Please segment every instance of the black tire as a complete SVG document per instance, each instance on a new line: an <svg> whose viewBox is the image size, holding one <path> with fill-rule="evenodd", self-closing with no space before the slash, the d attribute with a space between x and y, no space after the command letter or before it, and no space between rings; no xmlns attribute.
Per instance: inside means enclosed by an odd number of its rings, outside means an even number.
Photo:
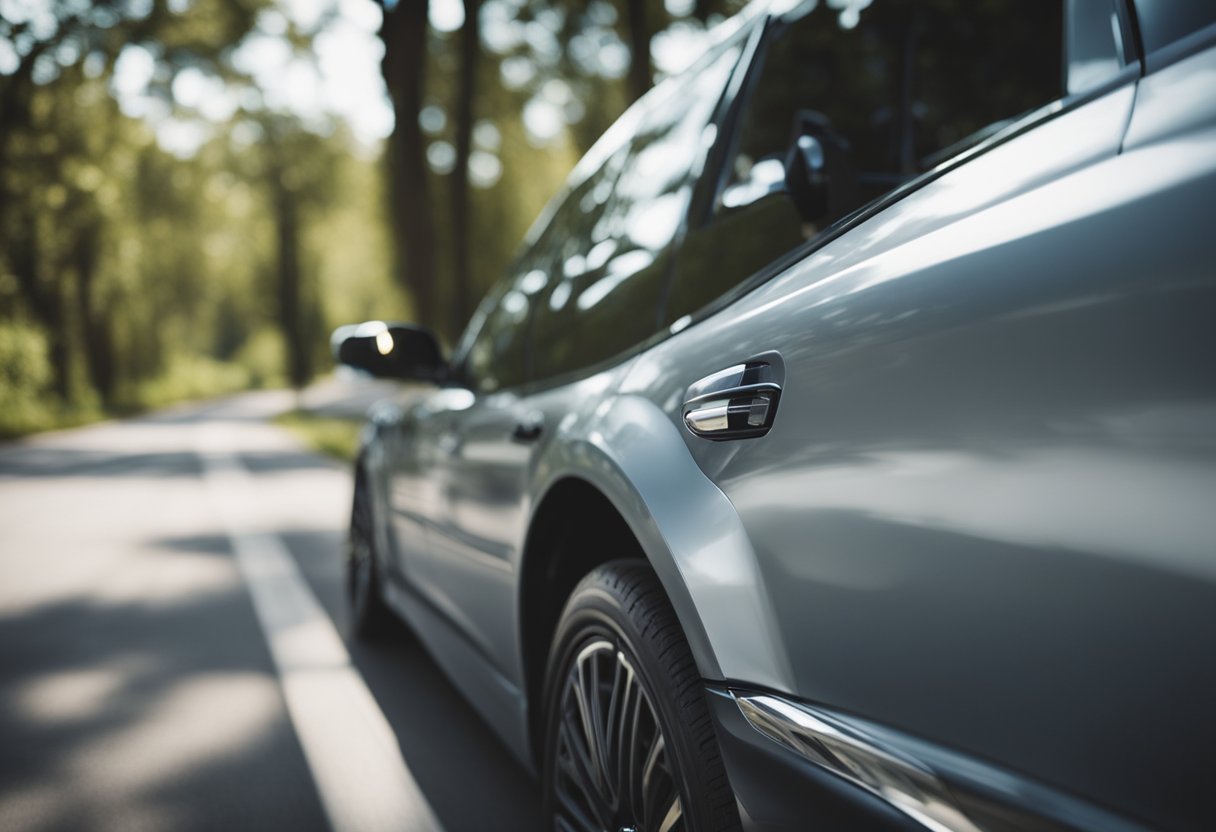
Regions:
<svg viewBox="0 0 1216 832"><path fill-rule="evenodd" d="M347 546L346 569L346 586L351 618L351 629L354 636L361 641L374 641L383 637L391 628L392 614L383 599L375 547L374 518L371 500L364 478L361 474L356 481Z"/></svg>
<svg viewBox="0 0 1216 832"><path fill-rule="evenodd" d="M546 672L543 808L545 828L557 832L589 832L631 830L638 832L724 832L741 828L735 801L726 776L700 677L674 612L650 566L639 561L615 561L594 569L575 588L560 618Z"/></svg>

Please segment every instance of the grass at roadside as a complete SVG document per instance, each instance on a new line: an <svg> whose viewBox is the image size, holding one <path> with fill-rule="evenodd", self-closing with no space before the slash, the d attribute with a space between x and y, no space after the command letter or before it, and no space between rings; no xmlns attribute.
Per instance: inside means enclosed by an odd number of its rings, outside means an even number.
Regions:
<svg viewBox="0 0 1216 832"><path fill-rule="evenodd" d="M275 423L290 430L298 436L313 450L342 461L353 461L358 448L358 439L362 421L318 415L307 411L295 410L276 416Z"/></svg>
<svg viewBox="0 0 1216 832"><path fill-rule="evenodd" d="M64 396L52 394L50 366L37 336L31 345L29 333L0 324L0 440L10 440L37 433L80 427L106 419L129 417L180 403L205 400L261 386L275 386L281 382L276 378L256 375L243 365L197 356L180 356L167 362L162 374L141 381L119 380L109 401L103 401L98 394L77 380Z"/></svg>

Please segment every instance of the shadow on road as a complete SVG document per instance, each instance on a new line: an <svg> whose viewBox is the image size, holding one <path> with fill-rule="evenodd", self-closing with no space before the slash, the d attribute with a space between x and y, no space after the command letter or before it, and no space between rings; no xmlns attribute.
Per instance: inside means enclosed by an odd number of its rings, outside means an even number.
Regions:
<svg viewBox="0 0 1216 832"><path fill-rule="evenodd" d="M284 542L339 633L348 634L342 575L342 529L331 527L349 504L349 481L326 459L268 441L253 430L278 399L254 399L250 418L210 405L8 444L0 448L0 485L26 498L9 514L10 534L1 541L8 575L23 588L7 595L12 606L0 607L0 828L37 832L102 828L256 828L306 830L324 827L324 815L248 593L229 563L231 543L218 529L206 493L192 483L204 475L194 444L193 424L248 421L254 443L238 452L242 463L267 495L263 517ZM538 829L539 785L487 727L404 627L376 646L350 642L347 649L396 736L403 758L446 832Z"/></svg>
<svg viewBox="0 0 1216 832"><path fill-rule="evenodd" d="M323 829L323 814L295 735L288 721L265 644L248 636L257 625L242 587L200 591L171 604L78 600L46 604L24 614L0 616L0 790L0 827L28 830L115 828L136 823L143 828L262 828Z"/></svg>

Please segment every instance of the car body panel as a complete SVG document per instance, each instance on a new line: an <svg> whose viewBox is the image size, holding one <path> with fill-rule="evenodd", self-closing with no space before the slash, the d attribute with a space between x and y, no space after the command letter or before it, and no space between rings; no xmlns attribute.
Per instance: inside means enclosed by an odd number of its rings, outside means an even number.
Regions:
<svg viewBox="0 0 1216 832"><path fill-rule="evenodd" d="M468 407L427 412L425 427L419 415L419 431L433 451L426 473L435 491L426 549L417 559L417 584L495 664L497 670L512 679L516 644L512 633L501 625L512 614L515 577L513 556L523 516L521 502L526 486L526 477L533 447L511 441L519 401L513 394L503 393L469 398Z"/></svg>
<svg viewBox="0 0 1216 832"><path fill-rule="evenodd" d="M772 446L772 436L753 443L748 441L719 443L696 439L683 429L681 410L687 388L699 379L731 365L744 362L791 341L810 341L818 334L806 328L804 308L836 292L841 272L867 262L873 255L905 243L915 245L933 222L939 229L997 200L992 194L972 182L968 170L944 176L822 250L724 312L675 336L638 359L622 387L621 395L639 395L663 408L683 443L710 481L718 481L723 468L740 454L753 456ZM1073 149L1074 157L1062 163L1070 170L1092 159L1114 157L1130 109L1132 90L1126 88L1074 112L1081 122L1080 129L1089 140L1087 153ZM1035 182L1051 181L1049 173L1027 167L1029 163L1049 158L1043 151L1044 139L1030 132L972 164L986 163L978 173L988 183L1002 175L1012 195L1032 190ZM730 664L733 656L743 651L728 651L714 660L723 666L724 678L747 679ZM785 423L799 406L796 400L783 400L778 409L778 424ZM1098 141L1093 138L1095 124L1104 128L1107 135ZM806 297L811 290L819 293L812 302L802 302L797 293ZM798 395L797 383L787 386L785 396ZM756 319L775 310L776 321ZM1061 135L1050 135L1048 143L1060 143ZM832 325L831 332L841 332L841 325ZM799 425L783 425L788 432ZM823 286L826 277L835 283Z"/></svg>
<svg viewBox="0 0 1216 832"><path fill-rule="evenodd" d="M634 395L613 395L602 399L584 426L573 424L541 461L545 472L540 491L570 476L590 482L614 504L630 526L672 600L704 677L726 678L715 657L723 653L742 657L740 672L764 685L787 685L792 676L783 664L780 637L742 525L723 494L697 467L675 428L655 403ZM697 610L714 610L714 616L702 617ZM724 651L714 645L739 648Z"/></svg>
<svg viewBox="0 0 1216 832"><path fill-rule="evenodd" d="M725 306L680 320L640 352L572 381L481 395L455 385L385 404L374 413L361 462L376 490L389 599L520 758L531 762L520 587L532 518L551 490L572 477L595 486L619 511L662 581L705 680L781 693L889 727L928 744L988 760L1007 771L1075 794L1157 827L1195 829L1216 826L1201 776L1216 767L1216 732L1208 700L1216 686L1216 511L1216 236L1210 231L1216 173L1216 53L1208 49L1141 79L1126 70L1105 91L1043 109L897 192L893 202L847 219L785 270ZM721 369L776 352L786 373L774 426L765 437L716 442L691 435L682 422L690 386ZM535 440L513 440L514 426L536 417L544 428Z"/></svg>
<svg viewBox="0 0 1216 832"><path fill-rule="evenodd" d="M944 745L967 750L1171 828L1200 828L1214 817L1200 796L1216 743L1208 698L1216 686L1216 513L1216 370L1216 240L1209 228L1216 183L1216 118L1211 97L1167 104L1171 91L1211 86L1212 53L1177 66L1174 79L1148 79L1150 108L1132 117L1128 148L1117 156L1121 128L1100 138L1087 161L1068 171L1031 172L1032 184L970 211L939 210L939 196L993 186L982 167L1023 171L1037 159L1014 140L911 194L895 209L845 234L734 306L640 358L623 389L668 404L668 420L678 425L682 390L701 375L770 349L782 353L788 373L775 425L764 439L717 444L682 433L703 471L723 490L741 519L778 617L799 697L883 721ZM719 664L731 678L736 657L715 642ZM1125 107L1127 89L1085 107Z"/></svg>
<svg viewBox="0 0 1216 832"><path fill-rule="evenodd" d="M426 596L399 580L394 580L384 588L385 599L394 611L401 616L459 690L465 693L473 707L523 765L532 767L526 705L522 689L495 668L495 662L482 650L443 612Z"/></svg>

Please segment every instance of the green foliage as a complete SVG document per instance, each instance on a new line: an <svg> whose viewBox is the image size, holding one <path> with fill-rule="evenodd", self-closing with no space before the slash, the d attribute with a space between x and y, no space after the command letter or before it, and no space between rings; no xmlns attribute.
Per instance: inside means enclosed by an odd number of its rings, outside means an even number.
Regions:
<svg viewBox="0 0 1216 832"><path fill-rule="evenodd" d="M284 386L286 382L284 371L285 361L284 355L285 351L283 340L273 329L268 327L259 331L248 339L236 354L234 359L237 365L244 370L249 386L257 388L271 388Z"/></svg>
<svg viewBox="0 0 1216 832"><path fill-rule="evenodd" d="M316 270L320 307L324 312L326 325L331 329L343 324L373 319L414 321L413 305L392 276L391 231L382 210L387 203L383 170L380 160L357 153L338 157L334 162L334 185L329 199L319 209L319 217L306 234L309 260ZM321 347L329 346L325 337Z"/></svg>
<svg viewBox="0 0 1216 832"><path fill-rule="evenodd" d="M11 435L238 389L303 383L329 367L328 333L339 324L374 318L412 320L417 306L397 274L402 231L387 221L390 186L382 147L360 147L341 123L323 124L270 108L231 59L274 0L197 0L188 4L50 1L39 5L54 21L0 20L0 45L8 56L0 69L0 431ZM628 41L623 1L484 0L485 37L478 59L472 150L495 174L472 177L468 211L472 300L476 301L503 272L530 225L588 145L628 104L624 71L597 69L580 56L579 43ZM174 101L174 79L188 68L249 92L228 122L209 124L207 138L194 154L175 155L162 148L149 122L123 113L114 97L115 63L126 49L140 52L153 62L149 87L175 119L197 117ZM451 172L431 165L427 214L434 222L435 273L428 275L443 338L454 343L464 311L455 311L453 207ZM456 33L430 32L423 104L453 113L459 62ZM541 141L525 127L524 110L533 102L560 98L566 89L563 130ZM736 0L696 2L690 26L734 7ZM456 142L454 117L424 135L425 145ZM307 53L311 35L290 24L282 36L292 49ZM652 26L674 23L660 0L650 0ZM553 33L554 49L534 48L536 25ZM531 72L526 82L507 81L522 63Z"/></svg>
<svg viewBox="0 0 1216 832"><path fill-rule="evenodd" d="M123 114L112 93L114 59L126 48L145 49L156 63L149 89L172 103L172 79L184 68L201 70L240 88L250 84L227 63L235 45L249 33L267 0L198 0L176 13L160 2L146 10L105 0L94 4L47 3L55 24L0 20L0 42L19 63L0 70L0 308L1 358L0 431L11 435L253 386L300 384L328 365L328 332L338 324L391 311L408 318L409 307L390 278L389 239L379 195L379 161L338 125L303 124L297 117L260 108L238 110L228 123L211 123L210 138L191 156L162 150L149 124ZM309 36L294 29L288 33L295 48L308 50Z"/></svg>
<svg viewBox="0 0 1216 832"><path fill-rule="evenodd" d="M205 356L184 354L172 358L160 375L136 384L125 409L135 410L159 407L178 402L202 399L243 390L249 386L249 375L243 367L232 363L220 362Z"/></svg>
<svg viewBox="0 0 1216 832"><path fill-rule="evenodd" d="M52 392L54 377L50 361L47 337L39 328L20 321L0 321L0 438L11 438L34 432L75 426L96 420L102 416L95 397L83 395L70 405L57 401Z"/></svg>
<svg viewBox="0 0 1216 832"><path fill-rule="evenodd" d="M358 449L361 420L354 420L323 416L303 410L296 410L276 417L275 422L289 429L313 450L345 462L353 462Z"/></svg>
<svg viewBox="0 0 1216 832"><path fill-rule="evenodd" d="M54 416L47 407L52 375L48 357L46 340L42 332L28 325L0 322L0 435L14 435L51 425Z"/></svg>

